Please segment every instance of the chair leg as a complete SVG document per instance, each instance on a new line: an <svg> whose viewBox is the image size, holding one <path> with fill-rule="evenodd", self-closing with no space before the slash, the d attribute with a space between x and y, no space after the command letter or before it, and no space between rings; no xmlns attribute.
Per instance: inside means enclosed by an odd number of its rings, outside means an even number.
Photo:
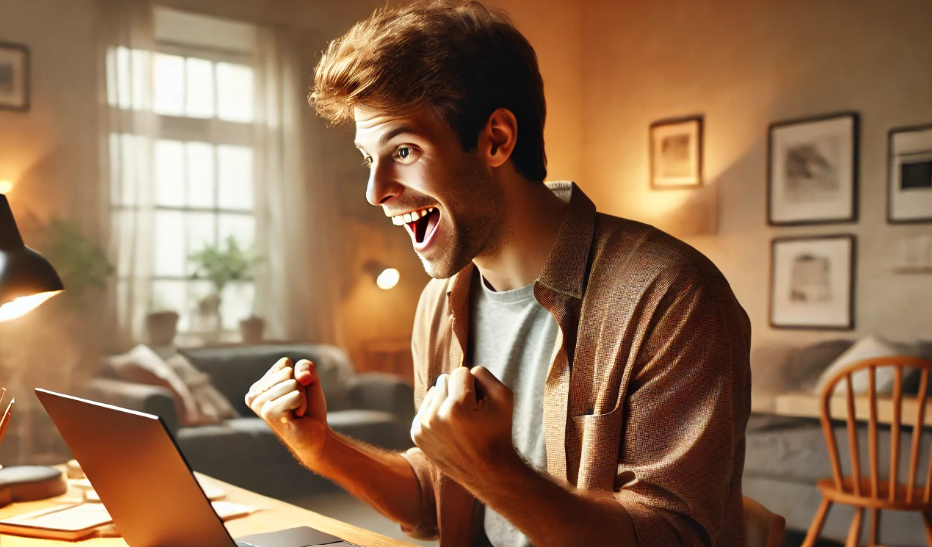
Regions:
<svg viewBox="0 0 932 547"><path fill-rule="evenodd" d="M932 522L928 513L924 511L920 511L923 519L924 526L927 545L928 547L932 547Z"/></svg>
<svg viewBox="0 0 932 547"><path fill-rule="evenodd" d="M807 533L806 537L801 546L802 547L813 547L819 536L832 503L829 499L823 497L819 507Z"/></svg>
<svg viewBox="0 0 932 547"><path fill-rule="evenodd" d="M879 545L880 510L878 509L872 509L871 512L870 542L869 544L874 546Z"/></svg>
<svg viewBox="0 0 932 547"><path fill-rule="evenodd" d="M864 509L859 507L855 509L855 513L849 532L846 544L846 547L857 547L859 542L861 531L862 518Z"/></svg>

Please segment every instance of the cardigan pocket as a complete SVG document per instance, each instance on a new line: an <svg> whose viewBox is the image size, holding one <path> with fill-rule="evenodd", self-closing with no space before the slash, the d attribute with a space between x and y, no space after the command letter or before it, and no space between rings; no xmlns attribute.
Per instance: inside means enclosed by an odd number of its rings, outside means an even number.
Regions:
<svg viewBox="0 0 932 547"><path fill-rule="evenodd" d="M567 460L570 476L576 476L574 483L579 489L612 491L620 452L624 412L622 404L607 414L586 414L572 417L567 437Z"/></svg>

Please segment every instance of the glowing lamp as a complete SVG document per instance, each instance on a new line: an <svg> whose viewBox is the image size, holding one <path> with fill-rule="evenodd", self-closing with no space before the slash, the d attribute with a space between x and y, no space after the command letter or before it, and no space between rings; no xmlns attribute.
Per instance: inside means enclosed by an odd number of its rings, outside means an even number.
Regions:
<svg viewBox="0 0 932 547"><path fill-rule="evenodd" d="M0 195L0 322L22 316L64 289L63 283L55 270L49 262L37 252L24 245L7 199L5 195Z"/></svg>
<svg viewBox="0 0 932 547"><path fill-rule="evenodd" d="M385 290L391 289L397 285L400 279L400 274L397 269L388 267L381 263L370 259L363 267L363 270L374 280L379 288Z"/></svg>
<svg viewBox="0 0 932 547"><path fill-rule="evenodd" d="M393 268L386 268L377 276L376 281L378 287L384 290L388 290L396 286L400 279L400 275L397 269Z"/></svg>

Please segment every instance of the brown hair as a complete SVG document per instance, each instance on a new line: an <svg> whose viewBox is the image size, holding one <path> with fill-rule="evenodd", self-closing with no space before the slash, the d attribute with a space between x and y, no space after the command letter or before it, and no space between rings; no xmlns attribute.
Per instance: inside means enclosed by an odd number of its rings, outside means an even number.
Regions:
<svg viewBox="0 0 932 547"><path fill-rule="evenodd" d="M503 12L489 9L477 2L428 1L394 9L378 9L369 18L356 24L347 34L331 43L317 66L314 87L308 99L319 114L334 123L353 121L353 107L359 105L390 115L402 115L424 108L453 129L466 153L476 149L479 133L495 109L506 108L515 115L518 125L518 137L511 158L516 170L530 180L543 180L546 176L543 130L546 113L543 85L534 49Z"/></svg>

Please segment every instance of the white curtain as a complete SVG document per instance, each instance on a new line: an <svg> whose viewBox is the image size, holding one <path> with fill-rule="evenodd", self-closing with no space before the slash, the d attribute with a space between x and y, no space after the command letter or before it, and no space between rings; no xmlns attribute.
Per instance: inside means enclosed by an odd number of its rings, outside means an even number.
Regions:
<svg viewBox="0 0 932 547"><path fill-rule="evenodd" d="M265 27L259 33L259 70L261 85L257 111L261 113L258 139L261 161L257 178L257 238L266 257L256 287L256 313L267 320L267 337L286 340L338 344L343 340L340 331L340 299L337 252L337 201L332 170L328 168L322 150L322 125L305 99L312 73L301 54L315 51L302 45L310 41L307 36L288 29Z"/></svg>
<svg viewBox="0 0 932 547"><path fill-rule="evenodd" d="M147 278L152 270L154 193L151 156L152 143L157 131L158 118L152 112L152 74L150 57L154 45L152 4L147 0L98 0L100 28L99 35L100 85L99 96L101 156L99 160L101 176L101 220L104 224L101 231L107 239L112 260L116 267L116 281L112 294L119 329L117 347L126 347L134 341L143 339L145 316L150 302L150 285Z"/></svg>

